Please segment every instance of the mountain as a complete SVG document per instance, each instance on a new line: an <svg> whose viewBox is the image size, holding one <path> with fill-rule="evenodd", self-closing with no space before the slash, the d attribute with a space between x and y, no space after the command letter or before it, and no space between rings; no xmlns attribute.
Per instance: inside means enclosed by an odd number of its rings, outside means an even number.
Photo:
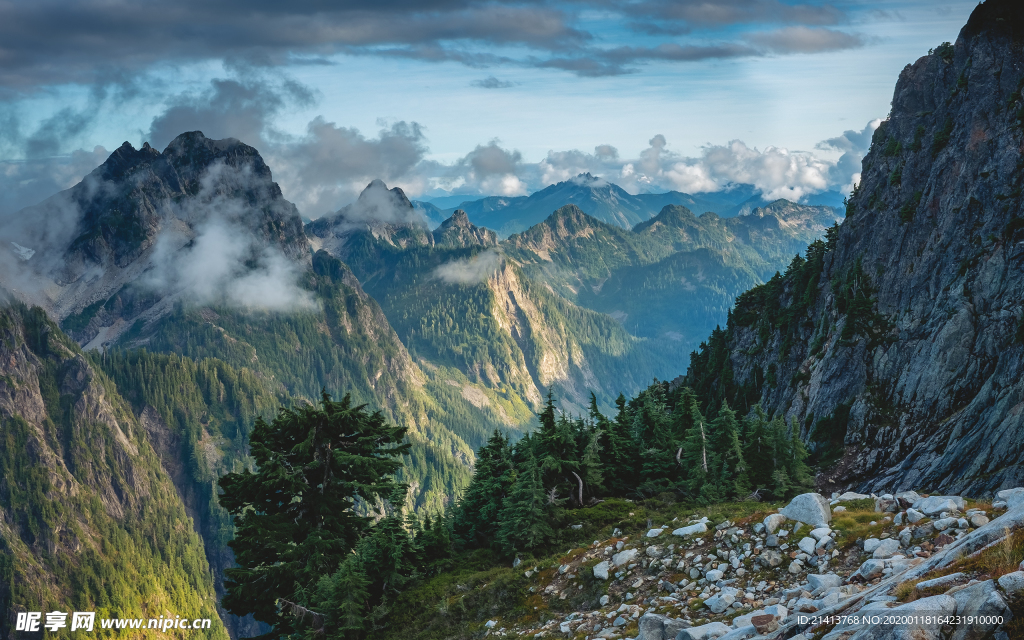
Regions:
<svg viewBox="0 0 1024 640"><path fill-rule="evenodd" d="M681 358L697 347L703 337L726 318L736 295L784 270L794 257L839 220L832 208L800 206L781 199L744 217L726 219L709 212L698 217L682 206L668 205L655 217L628 230L601 222L572 205L561 208L542 223L501 243L507 254L521 264L524 272L578 305L616 317L632 334L658 341L659 347Z"/></svg>
<svg viewBox="0 0 1024 640"><path fill-rule="evenodd" d="M193 516L181 499L144 421L139 419L119 393L115 384L38 308L30 309L17 302L0 307L0 518L0 577L0 604L7 612L0 623L4 637L15 637L12 614L17 611L96 611L98 618L112 616L155 618L165 615L213 619L218 616L215 584L201 538L193 528ZM193 632L199 637L227 639L225 628L215 623L212 629ZM179 458L172 462L179 467L186 463Z"/></svg>
<svg viewBox="0 0 1024 640"><path fill-rule="evenodd" d="M694 358L684 381L712 404L723 398L740 411L759 400L766 410L798 419L819 460L838 462L818 479L820 485L892 490L914 486L978 495L1019 484L1024 477L1018 454L1023 446L1020 409L1024 391L1024 269L1024 224L1021 213L1024 174L1022 168L1024 9L1017 3L990 0L976 8L954 44L945 43L903 70L897 83L889 117L877 130L840 232L810 247L805 260L794 262L786 273L740 296L725 330L715 332Z"/></svg>
<svg viewBox="0 0 1024 640"><path fill-rule="evenodd" d="M476 386L478 403L500 409L509 428L528 423L547 389L554 389L567 409L584 410L592 390L606 407L621 392L634 392L655 376L666 376L674 366L642 340L633 337L611 317L581 308L528 277L516 262L507 260L494 232L474 225L460 209L430 234L415 221L413 205L382 185L370 184L363 193L387 191L402 208L391 217L396 222L367 224L352 222L352 213L344 211L306 227L314 243L349 265L364 288L376 300L413 358L426 370L456 371Z"/></svg>

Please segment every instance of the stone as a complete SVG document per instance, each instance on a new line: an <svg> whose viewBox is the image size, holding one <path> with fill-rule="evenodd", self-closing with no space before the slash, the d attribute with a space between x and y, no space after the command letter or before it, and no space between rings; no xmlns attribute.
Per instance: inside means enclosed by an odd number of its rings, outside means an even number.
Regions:
<svg viewBox="0 0 1024 640"><path fill-rule="evenodd" d="M916 585L916 589L921 590L933 589L950 585L964 577L964 573L958 572L945 576L920 582Z"/></svg>
<svg viewBox="0 0 1024 640"><path fill-rule="evenodd" d="M936 520L932 523L934 527L937 531L943 531L951 527L954 527L957 523L957 518L947 517Z"/></svg>
<svg viewBox="0 0 1024 640"><path fill-rule="evenodd" d="M765 527L763 523L755 523L752 527L753 530L755 534L760 534L764 532L765 531Z"/></svg>
<svg viewBox="0 0 1024 640"><path fill-rule="evenodd" d="M781 565L783 561L783 555L778 551L773 549L769 549L764 551L761 555L762 564L766 564L770 567L777 567Z"/></svg>
<svg viewBox="0 0 1024 640"><path fill-rule="evenodd" d="M689 624L687 621L680 619L675 619L659 614L648 613L641 616L638 621L639 632L636 640L675 640L677 634Z"/></svg>
<svg viewBox="0 0 1024 640"><path fill-rule="evenodd" d="M865 499L869 499L872 497L869 495L852 492L845 492L836 498L839 502L859 500Z"/></svg>
<svg viewBox="0 0 1024 640"><path fill-rule="evenodd" d="M771 548L778 547L780 543L778 535L771 534L766 537L765 545Z"/></svg>
<svg viewBox="0 0 1024 640"><path fill-rule="evenodd" d="M909 508L906 512L907 520L911 523L916 523L925 518L925 515L919 511L913 508Z"/></svg>
<svg viewBox="0 0 1024 640"><path fill-rule="evenodd" d="M961 625L955 628L949 640L963 640L992 637L993 631L997 628L998 624L984 624L995 618L1002 617L1005 621L1013 616L1005 600L998 591L994 580L988 580L967 587L951 594L956 604L956 612L959 616L972 617L977 623L969 625Z"/></svg>
<svg viewBox="0 0 1024 640"><path fill-rule="evenodd" d="M647 532L646 537L650 538L654 538L660 536L664 529L658 528L652 528Z"/></svg>
<svg viewBox="0 0 1024 640"><path fill-rule="evenodd" d="M719 640L747 640L757 635L758 635L756 628L752 625L749 625L737 628L722 636L720 636Z"/></svg>
<svg viewBox="0 0 1024 640"><path fill-rule="evenodd" d="M792 574L796 574L803 570L803 566L799 560L793 560L788 567L788 571Z"/></svg>
<svg viewBox="0 0 1024 640"><path fill-rule="evenodd" d="M998 579L998 584L1009 596L1014 597L1024 591L1024 572L1020 571L1016 571L1002 576Z"/></svg>
<svg viewBox="0 0 1024 640"><path fill-rule="evenodd" d="M810 531L808 535L818 541L821 541L824 537L829 537L831 533L831 529L827 527L820 527L814 529Z"/></svg>
<svg viewBox="0 0 1024 640"><path fill-rule="evenodd" d="M628 620L621 616L615 618L612 627L620 627L624 626L628 624Z"/></svg>
<svg viewBox="0 0 1024 640"><path fill-rule="evenodd" d="M667 550L663 547L659 545L652 545L647 548L645 552L648 557L655 558L661 558L667 554Z"/></svg>
<svg viewBox="0 0 1024 640"><path fill-rule="evenodd" d="M865 561L854 575L859 578L868 581L881 576L885 568L885 564L884 560L874 559L870 559Z"/></svg>
<svg viewBox="0 0 1024 640"><path fill-rule="evenodd" d="M706 524L700 522L695 524L673 530L671 535L683 537L704 533L708 531Z"/></svg>
<svg viewBox="0 0 1024 640"><path fill-rule="evenodd" d="M805 553L809 554L813 554L815 549L816 541L815 539L809 537L805 537L800 540L797 545L799 549Z"/></svg>
<svg viewBox="0 0 1024 640"><path fill-rule="evenodd" d="M887 608L880 602L878 607L868 605L860 610L866 614L870 611L872 619L878 621L870 624L858 624L855 634L840 637L848 637L852 640L938 640L940 636L932 617L957 614L957 603L951 596L940 595L918 600L892 608ZM907 622L896 624L889 622L893 616ZM964 624L956 628L967 629L973 626ZM837 627L833 633L839 634L841 628ZM848 626L843 632L851 631Z"/></svg>
<svg viewBox="0 0 1024 640"><path fill-rule="evenodd" d="M914 528L913 535L913 539L921 539L930 538L935 532L934 527L930 523L928 524L920 525Z"/></svg>
<svg viewBox="0 0 1024 640"><path fill-rule="evenodd" d="M833 508L833 514L847 511L847 510L845 506L840 505Z"/></svg>
<svg viewBox="0 0 1024 640"><path fill-rule="evenodd" d="M871 556L876 559L887 559L892 557L898 553L900 548L900 543L898 539L889 538L881 542Z"/></svg>
<svg viewBox="0 0 1024 640"><path fill-rule="evenodd" d="M913 508L928 516L933 516L938 515L945 511L963 510L963 502L962 498L953 499L955 497L941 496L933 496L928 498L924 498L914 503ZM959 500L959 508L958 506L957 499Z"/></svg>
<svg viewBox="0 0 1024 640"><path fill-rule="evenodd" d="M601 562L594 566L593 571L594 577L600 580L608 580L609 578L610 563L606 560Z"/></svg>
<svg viewBox="0 0 1024 640"><path fill-rule="evenodd" d="M770 534L774 534L782 524L786 522L786 516L780 513L772 514L766 517L763 522L766 531Z"/></svg>
<svg viewBox="0 0 1024 640"><path fill-rule="evenodd" d="M881 543L880 539L873 538L869 538L864 541L864 551L867 553L873 553L878 547Z"/></svg>
<svg viewBox="0 0 1024 640"><path fill-rule="evenodd" d="M775 616L768 614L751 617L751 623L757 633L763 635L777 630L779 626L778 621Z"/></svg>
<svg viewBox="0 0 1024 640"><path fill-rule="evenodd" d="M736 600L734 596L728 593L721 593L707 599L704 603L713 613L718 614L722 613L728 609Z"/></svg>
<svg viewBox="0 0 1024 640"><path fill-rule="evenodd" d="M920 495L913 491L905 491L894 494L894 498L898 500L904 500L910 502L911 504L921 499Z"/></svg>
<svg viewBox="0 0 1024 640"><path fill-rule="evenodd" d="M841 586L843 581L842 577L834 574L808 574L807 581L813 595L817 595L823 593L829 589Z"/></svg>
<svg viewBox="0 0 1024 640"><path fill-rule="evenodd" d="M724 575L723 571L717 569L713 569L706 573L705 577L708 581L713 583L718 581L722 579Z"/></svg>
<svg viewBox="0 0 1024 640"><path fill-rule="evenodd" d="M559 624L559 629L561 633L568 634L571 632L571 627L569 622L563 622Z"/></svg>
<svg viewBox="0 0 1024 640"><path fill-rule="evenodd" d="M616 567L628 564L632 562L636 559L638 553L636 549L628 549L615 554L612 559L612 565Z"/></svg>
<svg viewBox="0 0 1024 640"><path fill-rule="evenodd" d="M1006 503L1006 507L1012 509L1024 503L1024 488L1013 488L997 492L996 497L1001 501Z"/></svg>
<svg viewBox="0 0 1024 640"><path fill-rule="evenodd" d="M817 527L831 523L831 511L827 500L822 495L815 493L806 493L797 496L785 507L779 511L786 518Z"/></svg>
<svg viewBox="0 0 1024 640"><path fill-rule="evenodd" d="M600 606L607 606L607 605L610 601L610 596L606 594L602 595L599 601L600 602Z"/></svg>
<svg viewBox="0 0 1024 640"><path fill-rule="evenodd" d="M933 543L936 548L940 548L952 543L956 540L951 536L946 533L942 533L934 539Z"/></svg>
<svg viewBox="0 0 1024 640"><path fill-rule="evenodd" d="M680 630L674 640L715 640L727 634L731 631L730 627L721 622L716 621L703 625Z"/></svg>
<svg viewBox="0 0 1024 640"><path fill-rule="evenodd" d="M485 623L484 627L489 629L495 627L497 623L495 620L489 620Z"/></svg>
<svg viewBox="0 0 1024 640"><path fill-rule="evenodd" d="M981 527L988 523L990 521L989 518L982 514L977 514L972 516L969 521L971 526L976 528Z"/></svg>

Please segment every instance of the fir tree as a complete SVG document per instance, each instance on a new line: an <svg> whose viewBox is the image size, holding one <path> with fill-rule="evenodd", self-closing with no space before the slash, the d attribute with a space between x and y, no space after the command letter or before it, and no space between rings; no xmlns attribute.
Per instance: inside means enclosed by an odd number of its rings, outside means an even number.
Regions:
<svg viewBox="0 0 1024 640"><path fill-rule="evenodd" d="M499 516L513 479L512 449L507 437L496 429L485 446L481 448L477 455L473 478L454 512L453 526L460 539L471 546L485 546L494 541L499 521Z"/></svg>
<svg viewBox="0 0 1024 640"><path fill-rule="evenodd" d="M527 447L524 458L517 468L517 475L509 496L505 500L504 507L500 515L500 524L498 538L506 554L511 555L516 552L535 548L549 541L554 533L550 523L553 506L544 488L541 469L532 451Z"/></svg>

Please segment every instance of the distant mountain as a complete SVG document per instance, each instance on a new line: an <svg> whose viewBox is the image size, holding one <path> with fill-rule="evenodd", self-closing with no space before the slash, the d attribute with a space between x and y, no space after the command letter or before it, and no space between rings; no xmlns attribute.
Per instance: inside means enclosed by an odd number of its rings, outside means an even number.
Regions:
<svg viewBox="0 0 1024 640"><path fill-rule="evenodd" d="M428 197L419 198L422 202L431 204L441 210L456 208L463 203L473 201L479 199L480 195L462 194L455 194L450 196Z"/></svg>
<svg viewBox="0 0 1024 640"><path fill-rule="evenodd" d="M494 229L503 237L524 231L546 219L550 213L566 205L575 205L597 220L628 229L657 215L667 205L680 205L698 213L713 212L722 217L732 217L750 214L754 209L770 204L753 185L731 185L719 192L694 195L673 191L655 194L648 193L632 195L614 184L586 173L569 180L552 185L528 196L507 197L494 196L460 202L457 208L465 211L474 224ZM451 215L455 209L442 209L436 200L432 203L414 202L414 206L425 216L433 220ZM811 206L842 206L842 197L834 192L812 196Z"/></svg>

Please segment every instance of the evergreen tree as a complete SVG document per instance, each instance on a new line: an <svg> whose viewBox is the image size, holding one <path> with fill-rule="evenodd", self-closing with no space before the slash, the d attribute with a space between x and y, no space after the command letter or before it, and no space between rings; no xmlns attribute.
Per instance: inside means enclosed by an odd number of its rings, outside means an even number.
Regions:
<svg viewBox="0 0 1024 640"><path fill-rule="evenodd" d="M279 602L307 608L320 577L333 574L348 557L362 536L370 527L373 519L357 510L356 503L371 504L392 496L401 486L392 477L402 467L401 458L410 448L403 441L406 430L387 423L380 412L368 413L362 405L354 407L348 394L338 403L324 391L319 405L281 410L271 423L258 418L249 441L258 472L229 473L220 480L221 504L235 516L235 539L230 542L238 567L226 570L224 608L240 617L252 613L256 619L273 625L272 639L296 632L303 619L281 613Z"/></svg>
<svg viewBox="0 0 1024 640"><path fill-rule="evenodd" d="M495 430L485 446L478 451L473 477L462 498L454 511L453 522L454 529L461 540L471 546L485 546L495 540L501 510L513 480L512 448L506 436Z"/></svg>
<svg viewBox="0 0 1024 640"><path fill-rule="evenodd" d="M770 433L767 415L758 403L744 420L745 426L744 458L747 463L750 480L754 490L770 490L772 483L772 476L775 464L774 459L774 449Z"/></svg>
<svg viewBox="0 0 1024 640"><path fill-rule="evenodd" d="M523 460L517 466L517 474L509 496L505 500L503 509L500 515L500 524L498 538L506 554L511 555L516 552L535 548L547 542L552 538L554 531L550 523L553 507L544 488L541 469L532 451L527 447Z"/></svg>
<svg viewBox="0 0 1024 640"><path fill-rule="evenodd" d="M598 410L596 397L591 393L590 416L600 433L599 442L602 460L606 468L615 472L608 474L604 484L611 495L623 496L630 492L635 485L635 475L634 470L638 457L628 426L626 397L620 394L616 401L618 412L615 420L611 421Z"/></svg>

